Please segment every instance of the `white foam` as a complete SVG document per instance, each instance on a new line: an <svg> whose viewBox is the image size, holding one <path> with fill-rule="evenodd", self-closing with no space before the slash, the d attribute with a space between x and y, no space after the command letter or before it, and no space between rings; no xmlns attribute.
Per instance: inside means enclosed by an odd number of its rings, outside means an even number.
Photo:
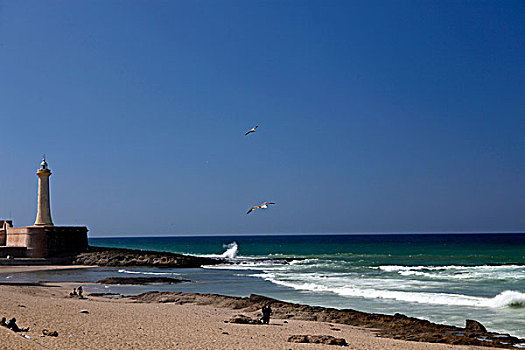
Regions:
<svg viewBox="0 0 525 350"><path fill-rule="evenodd" d="M236 270L247 270L260 271L265 270L263 271L274 270L279 270L283 271L288 269L287 266L281 263L274 263L267 261L238 261L237 263L233 264L204 265L203 264L202 268L209 269Z"/></svg>
<svg viewBox="0 0 525 350"><path fill-rule="evenodd" d="M230 270L260 270L263 268L259 265L239 264L218 264L216 265L202 265L201 267L205 269Z"/></svg>
<svg viewBox="0 0 525 350"><path fill-rule="evenodd" d="M118 272L120 273L135 274L154 275L181 275L178 273L172 273L152 272L136 271L121 269L119 269Z"/></svg>
<svg viewBox="0 0 525 350"><path fill-rule="evenodd" d="M312 262L316 262L320 260L318 259L303 259L299 260L293 260L288 263L291 265L302 265L311 264Z"/></svg>

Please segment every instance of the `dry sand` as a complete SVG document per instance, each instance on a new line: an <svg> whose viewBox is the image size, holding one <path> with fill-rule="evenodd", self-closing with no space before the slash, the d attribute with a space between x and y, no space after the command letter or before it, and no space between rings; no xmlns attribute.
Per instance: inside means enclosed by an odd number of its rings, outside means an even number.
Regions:
<svg viewBox="0 0 525 350"><path fill-rule="evenodd" d="M270 325L246 325L225 323L231 316L239 314L239 310L220 308L208 305L137 303L126 300L112 300L100 297L90 297L84 300L67 296L75 285L63 283L38 286L0 284L0 316L9 318L16 317L19 327L31 327L27 335L32 339L27 339L3 327L0 327L0 349L205 349L338 349L343 347L329 345L288 343L288 337L295 334L328 335L345 338L349 345L346 349L397 349L401 350L410 349L490 349L481 347L410 342L376 337L372 330L337 324L309 321L272 319ZM43 328L58 331L58 337L41 337ZM23 271L24 267L0 268L0 273L7 272ZM80 313L80 310L89 310L88 314ZM252 317L256 314L246 314Z"/></svg>

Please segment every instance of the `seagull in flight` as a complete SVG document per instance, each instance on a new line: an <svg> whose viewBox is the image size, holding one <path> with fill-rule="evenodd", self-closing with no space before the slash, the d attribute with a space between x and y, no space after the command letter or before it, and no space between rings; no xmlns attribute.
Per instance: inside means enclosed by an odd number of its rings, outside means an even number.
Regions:
<svg viewBox="0 0 525 350"><path fill-rule="evenodd" d="M274 202L265 202L262 204L257 206L253 206L247 213L248 214L252 212L253 210L258 209L267 209L269 204L277 204Z"/></svg>
<svg viewBox="0 0 525 350"><path fill-rule="evenodd" d="M245 137L246 136L251 133L254 133L258 127L259 126L256 126L254 127L247 132L245 133Z"/></svg>

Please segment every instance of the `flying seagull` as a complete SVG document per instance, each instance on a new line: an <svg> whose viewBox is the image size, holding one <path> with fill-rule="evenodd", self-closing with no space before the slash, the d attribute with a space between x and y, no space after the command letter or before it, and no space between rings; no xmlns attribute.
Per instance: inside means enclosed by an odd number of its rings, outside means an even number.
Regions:
<svg viewBox="0 0 525 350"><path fill-rule="evenodd" d="M258 129L258 126L257 126L254 127L247 132L246 131L245 136L251 133L254 133L257 127Z"/></svg>
<svg viewBox="0 0 525 350"><path fill-rule="evenodd" d="M254 210L257 209L267 209L269 204L277 204L274 202L265 202L262 204L257 206L253 206L247 213L248 214Z"/></svg>

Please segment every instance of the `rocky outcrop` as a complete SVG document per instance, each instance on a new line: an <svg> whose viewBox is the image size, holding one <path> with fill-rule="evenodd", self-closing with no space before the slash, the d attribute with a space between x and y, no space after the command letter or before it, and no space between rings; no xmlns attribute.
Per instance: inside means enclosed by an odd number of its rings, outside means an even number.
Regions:
<svg viewBox="0 0 525 350"><path fill-rule="evenodd" d="M284 302L266 297L253 294L249 297L233 297L220 295L176 292L149 292L128 298L140 302L171 302L181 304L190 303L243 310L246 313L260 311L263 305L270 303L272 310L272 318L308 320L343 324L374 329L378 336L413 341L467 345L473 345L506 348L514 348L513 344L525 343L525 339L519 339L506 334L501 334L490 332L481 334L479 330L485 328L463 328L433 323L429 321L411 317L400 314L390 315L366 313L348 309L343 310Z"/></svg>
<svg viewBox="0 0 525 350"><path fill-rule="evenodd" d="M478 333L487 333L487 331L485 327L479 322L474 320L467 319L465 329L468 331Z"/></svg>
<svg viewBox="0 0 525 350"><path fill-rule="evenodd" d="M155 267L180 268L192 268L199 267L203 265L214 265L224 263L223 259L208 258L184 255L166 252L145 251L128 249L114 248L94 247L90 246L87 252L81 253L73 258L73 264L117 267L132 266Z"/></svg>
<svg viewBox="0 0 525 350"><path fill-rule="evenodd" d="M157 283L174 284L184 282L190 282L190 280L174 278L162 277L109 277L98 281L95 283L106 284L118 284L137 285L141 285Z"/></svg>
<svg viewBox="0 0 525 350"><path fill-rule="evenodd" d="M326 335L293 335L288 338L287 342L300 343L311 343L331 345L348 346L348 344L344 338L337 338L332 336Z"/></svg>

